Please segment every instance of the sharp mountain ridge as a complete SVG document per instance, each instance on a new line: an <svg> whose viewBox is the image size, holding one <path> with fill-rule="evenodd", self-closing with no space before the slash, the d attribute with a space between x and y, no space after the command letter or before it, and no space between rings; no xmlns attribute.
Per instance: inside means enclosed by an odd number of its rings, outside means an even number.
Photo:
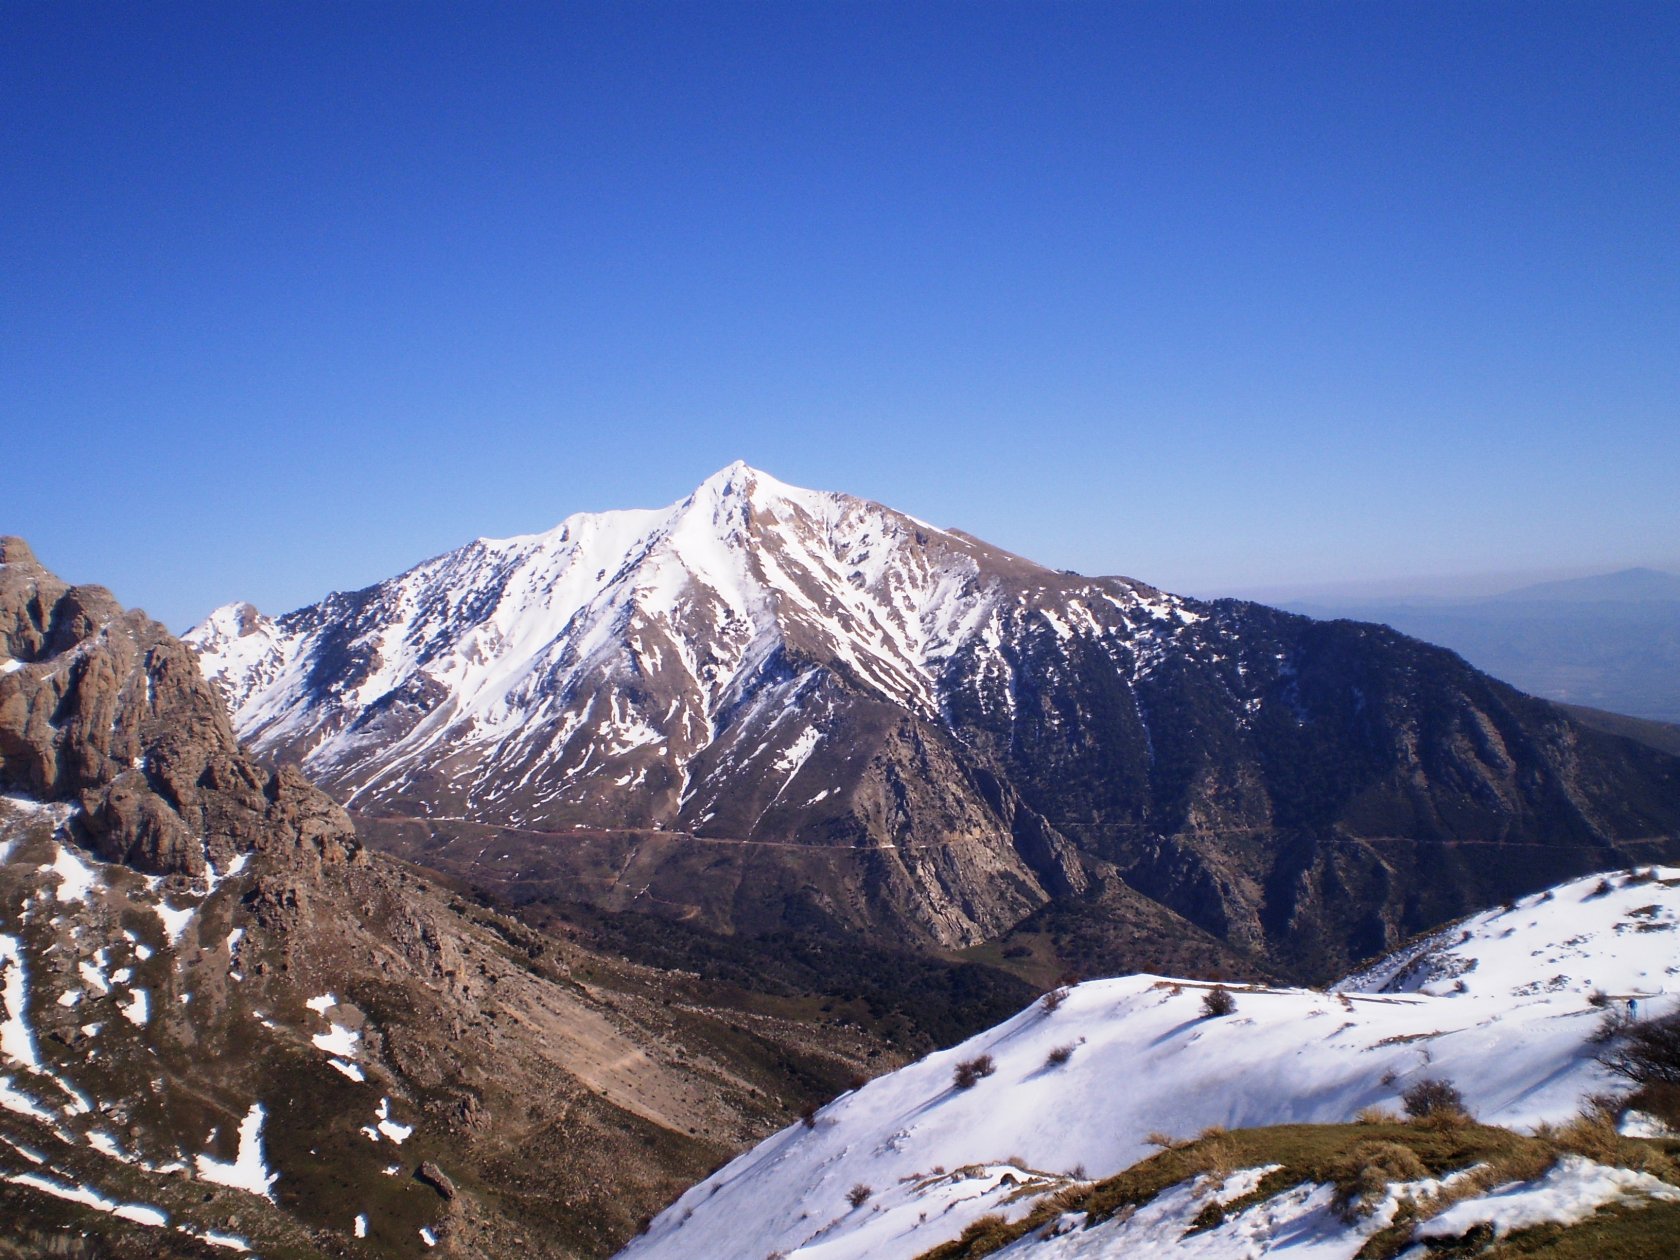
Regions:
<svg viewBox="0 0 1680 1260"><path fill-rule="evenodd" d="M857 497L798 489L736 463L668 509L573 516L545 534L474 542L385 582L270 620L244 604L220 609L189 636L255 749L303 768L352 807L376 843L521 896L564 890L613 909L649 909L730 931L824 924L926 947L961 947L994 938L1048 904L1150 897L1250 957L1320 975L1470 908L1568 875L1673 854L1680 829L1680 761L1598 732L1473 670L1453 654L1369 624L1315 621L1249 603L1184 599L1131 579L1061 573Z"/></svg>

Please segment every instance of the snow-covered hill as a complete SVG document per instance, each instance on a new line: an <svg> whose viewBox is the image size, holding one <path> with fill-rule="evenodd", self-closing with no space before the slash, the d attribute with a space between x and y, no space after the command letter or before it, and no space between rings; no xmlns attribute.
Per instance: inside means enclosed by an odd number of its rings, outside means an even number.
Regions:
<svg viewBox="0 0 1680 1260"><path fill-rule="evenodd" d="M1680 868L1658 868L1654 874L1575 881L1472 918L1390 958L1335 990L1237 989L1235 1013L1211 1019L1201 1009L1208 985L1144 976L1095 981L1071 989L1057 1010L1038 1003L997 1028L875 1081L768 1139L686 1193L623 1253L626 1260L783 1255L789 1260L914 1257L993 1212L1015 1220L1076 1180L1110 1176L1150 1153L1152 1134L1186 1139L1213 1125L1233 1129L1299 1122L1345 1122L1373 1104L1398 1109L1400 1093L1425 1077L1452 1082L1484 1123L1520 1127L1563 1120L1609 1082L1592 1039L1606 1018L1636 999L1647 1019L1680 1006ZM1090 1249L1073 1240L1044 1247L1043 1255L1132 1254L1148 1240L1140 1236ZM953 1069L987 1054L996 1068L967 1089L956 1088ZM1182 1234L1205 1199L1179 1221L1165 1198L1156 1211ZM1309 1189L1299 1196L1302 1219L1326 1207ZM1196 1251L1208 1255L1250 1255L1227 1237L1227 1248Z"/></svg>

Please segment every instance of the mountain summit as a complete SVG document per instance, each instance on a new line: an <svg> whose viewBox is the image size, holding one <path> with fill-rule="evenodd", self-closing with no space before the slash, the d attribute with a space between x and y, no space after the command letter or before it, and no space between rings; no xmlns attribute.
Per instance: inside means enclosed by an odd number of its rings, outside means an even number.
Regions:
<svg viewBox="0 0 1680 1260"><path fill-rule="evenodd" d="M1338 964L1495 896L1625 860L1615 846L1636 838L1656 857L1680 827L1680 762L1580 729L1565 715L1478 674L1453 655L1370 625L1315 622L1251 604L1184 600L1134 580L1066 575L863 499L796 488L734 463L668 509L573 515L546 533L471 543L387 581L271 620L240 604L220 609L188 636L258 751L300 764L409 855L479 878L752 930L819 921L934 945L968 944L998 935L1047 903L1102 904L1104 916L1144 914L1138 889L1242 950ZM1463 842L1495 846L1502 862L1460 860Z"/></svg>
<svg viewBox="0 0 1680 1260"><path fill-rule="evenodd" d="M860 499L796 489L736 462L668 509L572 515L547 533L476 541L385 583L269 622L245 604L220 609L189 636L229 698L242 733L265 750L293 758L359 803L400 799L426 777L426 796L466 814L521 824L590 824L705 827L719 804L702 780L719 760L778 763L784 771L754 820L731 819L729 834L769 833L764 817L822 736L811 724L755 754L739 744L817 704L801 662L830 665L862 694L934 721L942 712L942 677L953 655L995 621L1003 577L1044 573L1029 563ZM631 786L639 803L627 817L613 788Z"/></svg>

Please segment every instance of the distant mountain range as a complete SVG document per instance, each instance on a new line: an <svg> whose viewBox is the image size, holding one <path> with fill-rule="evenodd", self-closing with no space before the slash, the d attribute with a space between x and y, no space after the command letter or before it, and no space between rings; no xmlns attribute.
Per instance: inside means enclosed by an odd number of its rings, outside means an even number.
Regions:
<svg viewBox="0 0 1680 1260"><path fill-rule="evenodd" d="M862 499L794 488L737 463L670 508L573 516L545 534L474 542L385 582L272 619L243 604L221 609L188 636L255 749L303 768L348 804L371 841L519 900L568 897L748 934L814 926L937 950L974 946L1047 914L1038 945L1102 970L1147 963L1136 951L1203 940L1210 966L1323 976L1422 927L1574 873L1680 852L1680 761L1594 730L1473 670L1452 654L1377 626L1317 621L1246 602L1185 600L1132 579L1066 575Z"/></svg>
<svg viewBox="0 0 1680 1260"><path fill-rule="evenodd" d="M1335 992L1239 986L1228 1016L1206 1014L1212 984L1137 976L1058 990L1041 1000L996 971L885 952L875 942L786 931L754 942L659 918L527 904L522 917L360 844L344 813L289 766L265 766L243 750L190 650L101 588L61 583L16 539L0 537L0 1255L189 1260L250 1253L303 1259L439 1256L603 1257L645 1232L633 1255L980 1255L1019 1241L1022 1255L1180 1254L1187 1239L1208 1256L1290 1248L1308 1233L1324 1255L1351 1255L1388 1226L1458 1236L1510 1194L1464 1194L1403 1218L1384 1206L1521 1147L1520 1185L1564 1228L1602 1202L1619 1210L1568 1237L1604 1255L1624 1219L1671 1242L1678 1191L1637 1170L1646 1147L1595 1129L1587 1162L1559 1135L1541 1140L1483 1126L1336 1122L1436 1074L1450 1074L1485 1118L1508 1124L1563 1117L1582 1091L1605 1084L1591 1054L1607 1006L1638 995L1648 1016L1668 1013L1679 869L1594 877L1507 905L1390 956ZM1174 949L1200 972L1232 964L1231 948L1122 884L1095 896L1050 901L1005 940L1108 934L1135 951ZM1349 1217L1332 1198L1354 1173L1374 1197L1369 1214ZM769 1136L650 1223L646 1218L723 1159ZM1129 1171L1154 1127L1170 1149ZM1580 764L1595 740L1565 723ZM972 1059L972 1091L952 1082Z"/></svg>
<svg viewBox="0 0 1680 1260"><path fill-rule="evenodd" d="M1288 601L1290 609L1318 618L1339 617L1378 622L1458 652L1476 666L1528 692L1549 699L1667 723L1680 723L1680 576L1646 567L1603 575L1531 585L1494 596L1473 599L1325 600Z"/></svg>

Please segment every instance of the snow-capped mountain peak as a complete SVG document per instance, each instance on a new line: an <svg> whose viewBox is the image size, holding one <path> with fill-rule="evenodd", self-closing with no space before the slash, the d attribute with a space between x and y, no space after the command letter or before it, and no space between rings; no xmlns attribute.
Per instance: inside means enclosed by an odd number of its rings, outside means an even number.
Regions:
<svg viewBox="0 0 1680 1260"><path fill-rule="evenodd" d="M798 722L795 695L812 698L799 661L836 668L865 693L936 719L941 709L940 666L982 631L1003 594L996 569L1030 565L862 499L795 488L737 461L670 508L575 514L544 533L474 542L376 586L271 621L242 604L218 610L188 636L228 698L241 734L264 750L299 757L308 771L364 800L402 790L418 765L447 761L463 813L519 796L527 799L509 820L530 821L598 794L599 778L665 784L663 803L643 812L642 822L674 822L695 798L688 769L749 709L763 713L778 762L811 745L816 727Z"/></svg>
<svg viewBox="0 0 1680 1260"><path fill-rule="evenodd" d="M508 879L528 869L621 907L637 899L727 931L744 917L878 930L903 943L969 944L1001 933L1050 900L1115 876L1247 951L1281 931L1311 938L1316 911L1263 913L1256 899L1274 894L1310 908L1343 899L1351 872L1382 906L1366 921L1332 928L1362 958L1387 940L1551 878L1601 866L1619 840L1675 834L1674 763L1576 728L1564 713L1529 703L1445 653L1371 625L1313 622L1255 605L1187 601L1130 579L1061 573L853 495L799 489L737 462L665 508L575 514L543 533L474 541L378 584L270 620L240 606L220 610L188 636L230 704L238 733L261 753L294 762L361 813L417 821L425 855L470 878ZM1510 845L1509 864L1445 852L1394 879L1388 847L1346 866L1349 838ZM1302 836L1336 839L1310 857L1311 872L1277 872ZM1265 840L1237 850L1206 842L1234 834ZM1535 870L1537 845L1567 847Z"/></svg>

